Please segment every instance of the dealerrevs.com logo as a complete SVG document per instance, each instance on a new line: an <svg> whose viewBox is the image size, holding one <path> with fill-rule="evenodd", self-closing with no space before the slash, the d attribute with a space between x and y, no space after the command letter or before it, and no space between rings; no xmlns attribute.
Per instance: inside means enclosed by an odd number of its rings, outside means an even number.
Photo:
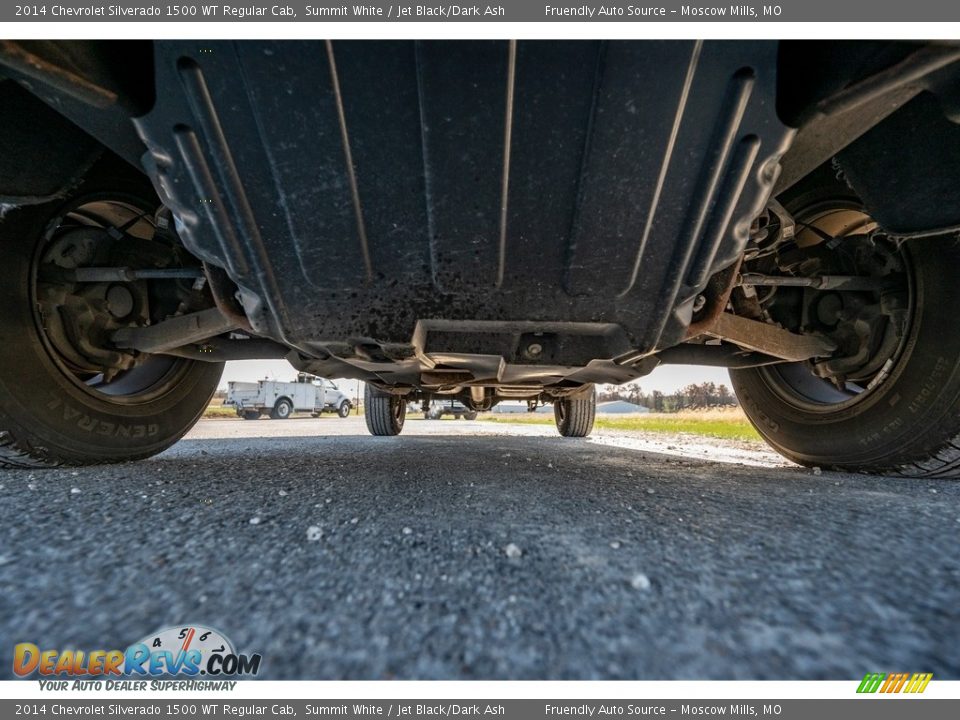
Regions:
<svg viewBox="0 0 960 720"><path fill-rule="evenodd" d="M88 678L105 677L154 677L185 676L193 678L200 676L217 678L243 676L256 676L260 670L262 655L237 653L229 639L217 630L199 625L187 625L166 628L150 635L122 650L41 649L38 645L27 642L17 644L14 648L13 669L16 676L25 678L36 674L42 677Z"/></svg>

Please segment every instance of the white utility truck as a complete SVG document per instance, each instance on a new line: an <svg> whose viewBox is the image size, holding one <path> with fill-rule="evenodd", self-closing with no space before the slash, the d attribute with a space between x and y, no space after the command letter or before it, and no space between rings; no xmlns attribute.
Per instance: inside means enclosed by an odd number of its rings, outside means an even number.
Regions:
<svg viewBox="0 0 960 720"><path fill-rule="evenodd" d="M299 373L295 382L283 382L267 379L254 382L232 381L228 383L228 392L223 404L235 407L238 416L248 420L255 420L265 414L274 419L287 419L295 412L309 412L316 418L323 412L335 412L342 418L347 417L352 407L350 400L332 381L304 373Z"/></svg>

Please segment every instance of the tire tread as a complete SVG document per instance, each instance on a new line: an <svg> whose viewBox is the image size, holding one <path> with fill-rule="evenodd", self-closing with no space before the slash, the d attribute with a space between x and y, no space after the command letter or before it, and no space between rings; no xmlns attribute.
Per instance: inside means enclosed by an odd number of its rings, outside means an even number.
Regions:
<svg viewBox="0 0 960 720"><path fill-rule="evenodd" d="M0 467L21 469L57 467L66 464L64 461L51 458L41 451L32 447L27 443L20 442L8 431L0 430Z"/></svg>
<svg viewBox="0 0 960 720"><path fill-rule="evenodd" d="M586 396L558 399L556 403L563 403L566 413L565 421L561 422L555 410L555 417L558 430L563 437L586 437L591 433L594 425L596 409L596 395L592 392Z"/></svg>
<svg viewBox="0 0 960 720"><path fill-rule="evenodd" d="M365 390L365 402L364 417L369 432L375 436L395 436L400 434L404 425L402 417L399 422L395 422L390 405L392 399L390 395L375 390L368 384Z"/></svg>
<svg viewBox="0 0 960 720"><path fill-rule="evenodd" d="M928 459L916 461L912 463L901 465L893 469L896 474L905 476L918 477L947 478L960 478L960 433L952 438L943 446L932 454Z"/></svg>

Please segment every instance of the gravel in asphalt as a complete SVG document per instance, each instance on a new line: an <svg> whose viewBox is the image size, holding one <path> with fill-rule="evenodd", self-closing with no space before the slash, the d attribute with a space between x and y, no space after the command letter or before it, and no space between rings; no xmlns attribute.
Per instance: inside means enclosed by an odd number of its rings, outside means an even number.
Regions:
<svg viewBox="0 0 960 720"><path fill-rule="evenodd" d="M199 622L222 630L240 651L263 653L263 676L276 679L485 678L799 679L859 678L866 672L931 671L939 678L960 678L960 483L815 472L782 463L760 447L660 436L601 435L591 440L562 440L551 427L446 421L411 421L401 438L371 438L354 417L250 422L208 419L162 456L138 463L81 469L0 471L0 648L27 641L49 648L121 648L164 626ZM703 446L726 463L704 460Z"/></svg>

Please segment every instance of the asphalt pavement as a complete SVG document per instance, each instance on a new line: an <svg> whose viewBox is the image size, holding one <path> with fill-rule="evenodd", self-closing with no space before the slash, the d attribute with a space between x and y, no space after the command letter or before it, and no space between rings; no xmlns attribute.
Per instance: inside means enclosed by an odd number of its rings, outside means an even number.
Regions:
<svg viewBox="0 0 960 720"><path fill-rule="evenodd" d="M263 676L276 679L489 678L793 679L860 678L866 672L933 672L936 678L960 678L960 483L818 472L786 464L760 447L683 437L603 435L587 440L561 439L551 427L456 421L411 421L401 438L372 438L356 417L273 421L205 420L170 451L141 463L71 470L0 470L0 654L0 676L9 677L12 644L29 641L48 648L121 648L160 628L189 622L221 629L240 651L263 654Z"/></svg>

